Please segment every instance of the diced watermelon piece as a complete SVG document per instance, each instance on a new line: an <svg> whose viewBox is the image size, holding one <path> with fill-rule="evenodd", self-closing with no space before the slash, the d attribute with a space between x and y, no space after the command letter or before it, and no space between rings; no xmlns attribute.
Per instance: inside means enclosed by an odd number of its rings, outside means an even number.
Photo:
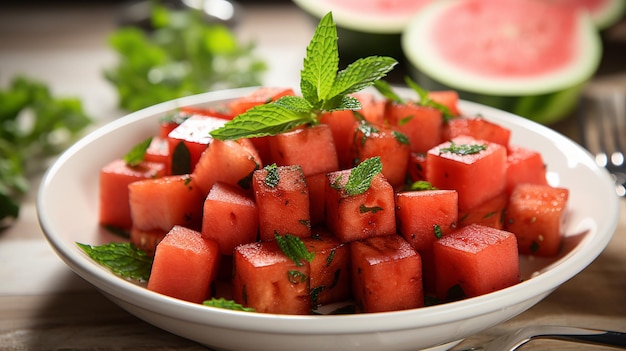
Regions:
<svg viewBox="0 0 626 351"><path fill-rule="evenodd" d="M253 107L275 101L284 96L291 96L295 95L293 89L282 87L267 87L260 87L249 94L234 100L229 104L229 109L234 116L238 115Z"/></svg>
<svg viewBox="0 0 626 351"><path fill-rule="evenodd" d="M339 169L351 168L354 164L353 156L350 153L350 149L353 142L355 126L355 122L363 119L370 122L378 124L384 123L384 102L376 100L372 94L362 93L358 93L353 95L361 104L361 109L356 111L348 110L335 111L323 114L320 118L320 122L328 125L331 129L339 163Z"/></svg>
<svg viewBox="0 0 626 351"><path fill-rule="evenodd" d="M503 192L470 209L465 210L459 213L459 227L471 224L479 224L498 229L503 229L504 212L506 208L508 200L508 193Z"/></svg>
<svg viewBox="0 0 626 351"><path fill-rule="evenodd" d="M459 194L459 210L464 211L480 204L504 191L506 184L506 148L499 144L476 139L469 137L461 136L432 148L427 154L427 180L435 187L441 189L455 189ZM450 151L452 149L467 147L484 147L485 149L475 153L464 154Z"/></svg>
<svg viewBox="0 0 626 351"><path fill-rule="evenodd" d="M416 152L425 152L442 142L443 114L435 108L418 105L412 102L405 103L389 102L386 106L385 114L390 124L399 131L405 134L410 141L411 151Z"/></svg>
<svg viewBox="0 0 626 351"><path fill-rule="evenodd" d="M146 152L144 157L144 161L149 162L156 162L164 164L165 168L164 169L165 172L164 175L171 175L171 160L169 147L169 143L168 139L163 137L155 136L152 140Z"/></svg>
<svg viewBox="0 0 626 351"><path fill-rule="evenodd" d="M179 111L175 111L160 120L160 127L158 137L167 139L170 132L177 127L188 118L192 116L192 114L185 112Z"/></svg>
<svg viewBox="0 0 626 351"><path fill-rule="evenodd" d="M534 184L519 184L513 191L510 197L504 222L505 229L516 234L520 253L541 256L554 256L558 254L562 239L562 223L566 212L569 193L568 189Z"/></svg>
<svg viewBox="0 0 626 351"><path fill-rule="evenodd" d="M193 174L196 183L200 188L205 197L216 182L221 182L232 185L244 190L251 190L251 185L252 173L256 170L262 167L262 162L257 152L252 143L249 139L240 139L236 140L213 140L206 150L204 151L195 167Z"/></svg>
<svg viewBox="0 0 626 351"><path fill-rule="evenodd" d="M427 165L426 158L426 153L419 153L411 152L409 159L408 168L407 172L412 182L422 181L426 181L426 169Z"/></svg>
<svg viewBox="0 0 626 351"><path fill-rule="evenodd" d="M258 312L298 315L311 314L311 301L309 292L310 280L310 264L305 261L301 265L297 265L281 251L276 241L250 243L242 245L235 248L233 259L234 265L233 292L233 300L245 306L254 308Z"/></svg>
<svg viewBox="0 0 626 351"><path fill-rule="evenodd" d="M174 226L157 247L147 289L176 298L191 302L200 303L210 296L210 286L215 278L220 257L218 244L210 240L203 238L199 232L180 226Z"/></svg>
<svg viewBox="0 0 626 351"><path fill-rule="evenodd" d="M510 129L489 121L481 117L459 117L450 120L444 125L443 132L443 136L444 140L450 140L459 136L469 136L479 140L483 140L499 144L506 147L509 143L511 133Z"/></svg>
<svg viewBox="0 0 626 351"><path fill-rule="evenodd" d="M458 108L459 95L457 91L453 90L442 90L438 91L429 91L428 94L429 98L438 103L446 107L454 117L460 115L460 112Z"/></svg>
<svg viewBox="0 0 626 351"><path fill-rule="evenodd" d="M134 244L137 248L142 250L146 252L149 256L154 256L155 251L157 246L160 242L166 235L168 231L160 229L156 229L147 231L141 230L133 226L130 231L130 242Z"/></svg>
<svg viewBox="0 0 626 351"><path fill-rule="evenodd" d="M308 251L314 253L314 257L310 264L311 269L310 282L310 293L313 307L338 302L347 301L351 295L350 264L350 255L349 246L341 242L326 229L316 228L310 238L302 239Z"/></svg>
<svg viewBox="0 0 626 351"><path fill-rule="evenodd" d="M336 237L337 236L343 243L370 237L396 234L395 202L394 189L381 173L373 177L370 188L363 193L351 196L346 193L344 188L349 178L352 169L328 173L325 190L326 225Z"/></svg>
<svg viewBox="0 0 626 351"><path fill-rule="evenodd" d="M310 204L309 208L310 212L310 220L312 226L323 222L325 214L325 199L326 173L320 173L312 175L306 177L306 181L309 193L309 198Z"/></svg>
<svg viewBox="0 0 626 351"><path fill-rule="evenodd" d="M99 222L101 225L114 227L122 229L130 229L132 225L132 220L130 210L128 185L136 181L161 177L165 174L165 165L161 163L147 162L142 162L136 166L129 166L123 159L118 159L109 163L100 170L99 177Z"/></svg>
<svg viewBox="0 0 626 351"><path fill-rule="evenodd" d="M192 172L201 155L212 141L213 139L209 133L214 130L223 126L228 121L221 118L199 115L194 115L188 118L169 133L168 137L170 148L170 154L172 158L172 174L184 174Z"/></svg>
<svg viewBox="0 0 626 351"><path fill-rule="evenodd" d="M506 179L507 177L507 184L506 189L508 194L511 194L516 185L524 183L528 183L544 185L548 185L546 175L546 166L540 153L534 150L515 145L509 145L508 150Z"/></svg>
<svg viewBox="0 0 626 351"><path fill-rule="evenodd" d="M449 301L469 297L473 297L499 290L517 284L520 280L519 259L516 239L514 234L506 231L475 224L472 224L461 228L433 243L433 250L436 273L437 297L443 301Z"/></svg>
<svg viewBox="0 0 626 351"><path fill-rule="evenodd" d="M253 172L253 185L254 197L257 204L259 215L259 236L261 240L273 240L276 232L281 235L290 234L301 238L310 237L311 231L310 213L309 209L310 203L308 190L305 177L299 165L285 166L277 166L273 165Z"/></svg>
<svg viewBox="0 0 626 351"><path fill-rule="evenodd" d="M232 255L234 248L238 245L256 241L258 229L258 210L256 204L253 199L245 194L238 188L218 181L211 189L204 203L204 207L202 225L202 236L218 243L222 255Z"/></svg>
<svg viewBox="0 0 626 351"><path fill-rule="evenodd" d="M390 184L395 187L402 186L405 182L411 149L408 138L404 134L384 125L376 125L363 120L359 122L355 122L357 126L354 136L351 152L355 165L368 158L379 156L383 165L382 172L385 177Z"/></svg>
<svg viewBox="0 0 626 351"><path fill-rule="evenodd" d="M354 298L358 308L363 312L383 312L422 307L424 303L424 297L422 281L422 268L421 257L403 238L397 235L388 235L390 236L375 237L349 243L352 266L352 281Z"/></svg>
<svg viewBox="0 0 626 351"><path fill-rule="evenodd" d="M333 139L332 131L328 125L324 124L319 124L315 126L302 128L296 128L295 130L275 135L268 139L270 158L265 164L275 163L280 166L296 165L300 165L305 176L338 170L339 168L337 154Z"/></svg>
<svg viewBox="0 0 626 351"><path fill-rule="evenodd" d="M135 182L128 185L130 209L133 226L142 231L149 231L157 229L168 231L176 225L181 225L196 230L201 230L202 210L204 198L200 190L196 185L191 175L174 175L153 179L148 179Z"/></svg>
<svg viewBox="0 0 626 351"><path fill-rule="evenodd" d="M221 118L229 120L233 119L235 116L231 110L229 104L222 104L215 106L210 106L198 107L184 106L180 108L181 113L186 113L192 115L201 115Z"/></svg>
<svg viewBox="0 0 626 351"><path fill-rule="evenodd" d="M448 234L456 229L458 217L458 195L456 191L452 190L425 190L423 191L414 191L400 192L396 194L396 216L398 224L398 229L401 235L411 244L413 248L419 252L428 250L432 250L433 243L439 238Z"/></svg>

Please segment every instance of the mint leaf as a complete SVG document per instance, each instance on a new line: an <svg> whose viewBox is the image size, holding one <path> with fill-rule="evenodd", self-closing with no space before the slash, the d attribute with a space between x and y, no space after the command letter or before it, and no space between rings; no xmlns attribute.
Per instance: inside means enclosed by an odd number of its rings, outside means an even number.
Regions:
<svg viewBox="0 0 626 351"><path fill-rule="evenodd" d="M275 102L253 108L241 114L228 122L221 128L211 133L212 137L223 140L229 139L246 138L278 134L304 124L318 125L321 114L327 112L341 110L357 110L362 108L358 100L348 95L359 91L374 84L377 80L385 76L398 62L393 58L374 56L360 59L351 64L344 70L338 72L339 59L337 41L337 30L332 18L332 13L329 13L320 20L312 39L307 47L300 82L301 97L283 97Z"/></svg>
<svg viewBox="0 0 626 351"><path fill-rule="evenodd" d="M145 158L145 154L151 143L153 138L151 136L142 142L136 145L124 156L124 160L128 166L136 166L142 162Z"/></svg>
<svg viewBox="0 0 626 351"><path fill-rule="evenodd" d="M96 246L78 243L76 243L91 259L108 268L114 273L124 277L144 281L148 281L152 266L153 258L149 256L145 251L139 249L131 243L123 242L113 242L108 244Z"/></svg>
<svg viewBox="0 0 626 351"><path fill-rule="evenodd" d="M364 193L369 189L373 178L382 171L382 163L379 156L369 158L360 163L357 167L353 168L344 189L349 196L352 196Z"/></svg>
<svg viewBox="0 0 626 351"><path fill-rule="evenodd" d="M308 251L306 247L300 238L296 236L288 234L282 235L275 233L275 238L279 247L283 253L291 259L297 266L301 266L304 264L303 261L311 262L314 258L315 254Z"/></svg>
<svg viewBox="0 0 626 351"><path fill-rule="evenodd" d="M357 92L365 88L373 85L378 80L384 77L398 62L394 59L389 57L369 56L371 57L362 58L349 65L346 69L338 73L335 81L333 85L329 100L341 96Z"/></svg>
<svg viewBox="0 0 626 351"><path fill-rule="evenodd" d="M264 182L267 186L271 188L275 188L278 184L280 180L280 176L278 172L278 168L276 164L274 163L275 164L268 165L263 168L268 172L264 181Z"/></svg>
<svg viewBox="0 0 626 351"><path fill-rule="evenodd" d="M316 123L314 117L307 113L300 112L293 108L288 108L279 104L273 103L269 103L253 107L253 108L229 121L223 126L209 133L214 138L222 140L232 140L242 138L247 138L274 135L293 129L295 127L308 123Z"/></svg>
<svg viewBox="0 0 626 351"><path fill-rule="evenodd" d="M237 303L232 300L227 300L224 298L211 298L213 299L203 301L202 305L213 307L232 310L238 311L251 312L257 312L254 308L249 307L245 307L242 305Z"/></svg>
<svg viewBox="0 0 626 351"><path fill-rule="evenodd" d="M337 74L339 62L339 58L337 42L338 38L337 33L336 26L333 21L332 13L328 13L321 19L311 40L306 50L306 55L301 73L300 88L305 99L311 103L317 109L321 109L325 101L330 95Z"/></svg>

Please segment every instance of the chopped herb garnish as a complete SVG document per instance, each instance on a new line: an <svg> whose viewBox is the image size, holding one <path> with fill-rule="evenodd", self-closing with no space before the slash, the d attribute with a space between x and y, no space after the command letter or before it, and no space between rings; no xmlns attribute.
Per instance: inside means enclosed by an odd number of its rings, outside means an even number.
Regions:
<svg viewBox="0 0 626 351"><path fill-rule="evenodd" d="M134 146L123 158L127 165L133 167L139 164L144 161L146 152L149 147L151 143L153 138L149 137L140 143Z"/></svg>
<svg viewBox="0 0 626 351"><path fill-rule="evenodd" d="M369 212L374 214L378 212L383 210L383 208L379 206L375 206L369 207L363 204L361 204L359 208L360 213L367 213Z"/></svg>
<svg viewBox="0 0 626 351"><path fill-rule="evenodd" d="M387 74L397 63L395 59L388 57L373 56L360 59L347 66L344 70L339 71L339 59L337 41L337 29L332 17L332 13L328 13L321 19L307 48L300 80L300 88L302 96L285 96L274 102L257 106L239 115L221 127L209 133L216 139L237 139L279 134L301 125L314 125L319 123L320 116L325 112L341 110L359 110L362 106L357 99L349 95L372 85Z"/></svg>
<svg viewBox="0 0 626 351"><path fill-rule="evenodd" d="M437 224L436 223L433 227L435 237L438 239L442 238L443 237L443 233L441 227Z"/></svg>
<svg viewBox="0 0 626 351"><path fill-rule="evenodd" d="M350 175L344 189L349 196L359 195L365 192L369 189L373 178L382 171L382 163L379 156L366 159L350 171Z"/></svg>
<svg viewBox="0 0 626 351"><path fill-rule="evenodd" d="M433 186L430 182L422 180L411 183L409 189L415 191L433 190L437 190L437 188Z"/></svg>
<svg viewBox="0 0 626 351"><path fill-rule="evenodd" d="M314 257L314 253L309 252L306 247L302 240L298 237L293 235L288 234L282 235L275 233L275 238L281 251L287 256L298 266L304 265L303 261L311 262Z"/></svg>
<svg viewBox="0 0 626 351"><path fill-rule="evenodd" d="M207 300L203 301L202 305L213 307L232 310L238 311L251 312L256 312L255 308L246 307L231 300L227 300L224 298L212 298L211 300Z"/></svg>
<svg viewBox="0 0 626 351"><path fill-rule="evenodd" d="M440 153L451 153L459 155L467 155L474 154L478 153L487 149L487 145L483 144L455 144L454 142L450 142L450 146L439 149Z"/></svg>
<svg viewBox="0 0 626 351"><path fill-rule="evenodd" d="M297 284L306 282L307 278L308 278L307 275L300 271L296 270L290 270L287 272L288 280L293 284Z"/></svg>
<svg viewBox="0 0 626 351"><path fill-rule="evenodd" d="M410 145L410 142L408 137L403 133L394 130L392 133L392 134L398 143L406 145Z"/></svg>
<svg viewBox="0 0 626 351"><path fill-rule="evenodd" d="M78 243L77 244L90 258L108 268L114 273L124 277L141 281L148 281L152 267L153 259L148 254L131 243L125 242L113 242L108 244L96 246Z"/></svg>
<svg viewBox="0 0 626 351"><path fill-rule="evenodd" d="M379 131L380 130L370 123L364 120L359 123L357 127L357 130L363 135L360 141L360 145L364 145L367 140L367 138L371 137L372 135L379 132Z"/></svg>
<svg viewBox="0 0 626 351"><path fill-rule="evenodd" d="M267 174L264 181L267 186L271 188L275 188L278 184L280 180L278 169L277 165L274 163L275 164L268 165L263 168L267 171Z"/></svg>

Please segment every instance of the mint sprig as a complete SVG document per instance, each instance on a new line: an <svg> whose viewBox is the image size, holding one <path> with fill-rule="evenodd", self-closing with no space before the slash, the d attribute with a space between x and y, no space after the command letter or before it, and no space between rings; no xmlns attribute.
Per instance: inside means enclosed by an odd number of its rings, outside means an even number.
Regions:
<svg viewBox="0 0 626 351"><path fill-rule="evenodd" d="M131 243L125 242L110 242L112 243L96 246L79 243L76 243L91 259L108 268L114 273L123 277L134 279L141 281L148 281L152 267L153 259L144 251L139 249Z"/></svg>
<svg viewBox="0 0 626 351"><path fill-rule="evenodd" d="M435 101L429 96L428 91L420 86L408 76L404 80L408 87L417 93L419 99L413 102L420 106L431 107L440 111L443 115L445 120L455 117L448 107ZM389 100L402 104L406 104L407 100L399 96L387 82L379 79L374 85L379 93Z"/></svg>
<svg viewBox="0 0 626 351"><path fill-rule="evenodd" d="M391 57L373 56L359 59L339 72L339 58L337 40L337 29L330 12L320 20L312 39L307 47L300 82L301 96L287 96L270 103L257 106L239 115L222 127L211 132L211 137L223 140L275 135L305 124L314 125L319 123L320 116L326 112L341 110L359 110L361 106L360 102L349 95L372 85L387 74L398 62Z"/></svg>
<svg viewBox="0 0 626 351"><path fill-rule="evenodd" d="M352 170L344 189L349 196L359 195L365 192L370 188L372 179L378 174L382 172L382 163L379 156L366 159Z"/></svg>
<svg viewBox="0 0 626 351"><path fill-rule="evenodd" d="M257 311L253 308L249 307L245 307L242 305L237 303L232 300L228 300L224 298L216 298L214 297L209 300L205 300L202 304L206 306L232 310L236 311L253 312Z"/></svg>

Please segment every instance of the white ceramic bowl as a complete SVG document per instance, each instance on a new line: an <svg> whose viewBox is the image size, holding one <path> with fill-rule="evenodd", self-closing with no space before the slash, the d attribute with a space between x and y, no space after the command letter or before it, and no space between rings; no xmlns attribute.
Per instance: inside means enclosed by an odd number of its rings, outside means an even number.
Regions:
<svg viewBox="0 0 626 351"><path fill-rule="evenodd" d="M461 110L469 114L479 113L488 119L512 129L512 143L540 150L548 167L550 184L570 188L569 214L565 228L564 251L559 257L551 259L521 259L524 281L512 287L478 297L442 305L389 313L321 316L293 316L229 311L186 302L155 293L117 276L93 261L76 246L75 242L100 244L119 239L98 226L98 171L103 165L123 154L139 141L157 132L160 116L181 106L198 106L219 103L249 93L250 88L201 94L164 103L134 113L108 124L85 137L62 154L49 170L42 181L37 205L40 224L51 246L72 270L99 289L113 301L131 313L158 327L217 349L240 350L387 350L448 349L464 338L518 315L538 302L564 282L580 272L602 252L615 231L618 217L618 200L608 173L597 167L587 152L579 146L556 132L523 118L487 107L464 101L459 102Z"/></svg>

